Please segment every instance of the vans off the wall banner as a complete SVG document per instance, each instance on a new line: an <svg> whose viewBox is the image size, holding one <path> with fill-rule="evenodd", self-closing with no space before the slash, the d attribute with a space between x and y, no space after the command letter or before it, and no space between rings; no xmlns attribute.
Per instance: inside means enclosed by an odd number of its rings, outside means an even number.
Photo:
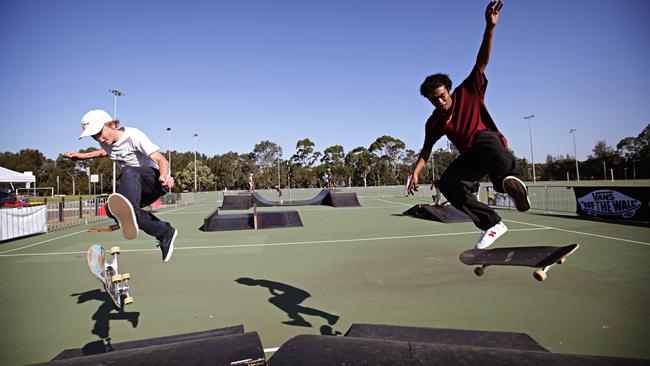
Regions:
<svg viewBox="0 0 650 366"><path fill-rule="evenodd" d="M577 214L583 216L595 216L610 219L621 219L650 222L650 187L577 187L573 186L577 203Z"/></svg>

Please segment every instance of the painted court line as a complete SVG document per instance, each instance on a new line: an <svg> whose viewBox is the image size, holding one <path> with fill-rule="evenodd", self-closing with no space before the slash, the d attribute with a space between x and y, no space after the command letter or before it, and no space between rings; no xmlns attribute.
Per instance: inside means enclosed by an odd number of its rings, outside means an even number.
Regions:
<svg viewBox="0 0 650 366"><path fill-rule="evenodd" d="M49 239L28 245L0 252L0 256L2 256L8 253L28 248L49 242L59 239L87 232L87 230L83 230L81 231L80 231L64 235L54 238ZM191 206L187 206L179 208L168 211L158 213L159 215L171 212L176 211L190 207ZM12 255L8 255L6 256L10 256Z"/></svg>
<svg viewBox="0 0 650 366"><path fill-rule="evenodd" d="M540 228L548 229L577 234L596 237L613 240L626 242L644 245L650 245L650 243L633 240L614 237L596 234L578 231L558 228L554 227L536 224L523 222L512 220L504 220L504 221L533 226Z"/></svg>
<svg viewBox="0 0 650 366"><path fill-rule="evenodd" d="M82 230L84 231L73 232L75 233L68 234L54 238L49 239L39 242L21 247L5 251L0 252L0 256L4 254L31 247L63 238L75 235L82 233L87 232L87 230Z"/></svg>
<svg viewBox="0 0 650 366"><path fill-rule="evenodd" d="M398 202L394 202L386 200L375 198L371 198L374 200L375 200L396 205L412 206L414 204L409 204Z"/></svg>
<svg viewBox="0 0 650 366"><path fill-rule="evenodd" d="M431 237L458 236L459 235L476 235L479 231L469 231L465 232L461 232L443 233L403 236L373 237L369 238L346 239L315 241L283 242L273 243L258 243L233 245L209 246L175 247L174 251L187 250L216 249L250 248L257 247L275 247L284 246L305 245L336 244L362 242L374 241L395 240L413 239ZM0 253L0 257L35 256L49 256L64 255L83 254L87 251L76 251L74 252L42 253L10 254L4 255ZM150 249L123 249L122 252L139 252L160 251L156 248ZM511 229L510 232L548 230L551 228L526 228L524 229Z"/></svg>

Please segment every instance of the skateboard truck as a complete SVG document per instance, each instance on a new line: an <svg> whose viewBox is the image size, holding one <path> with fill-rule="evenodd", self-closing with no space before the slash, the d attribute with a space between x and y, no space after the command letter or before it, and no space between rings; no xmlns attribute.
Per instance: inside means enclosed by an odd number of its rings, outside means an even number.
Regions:
<svg viewBox="0 0 650 366"><path fill-rule="evenodd" d="M105 262L105 273L110 276L113 288L113 292L118 301L124 296L123 303L127 305L133 303L133 297L131 296L129 284L130 273L119 274L118 265L118 256L122 248L116 246L111 248L110 252L113 258L111 262Z"/></svg>
<svg viewBox="0 0 650 366"><path fill-rule="evenodd" d="M556 264L563 264L566 260L566 258L561 258L558 262L548 265L541 269L537 269L533 274L534 278L539 281L544 281L548 277L547 273L550 269L552 267ZM490 266L486 264L479 267L474 267L474 273L479 277L485 275L485 269Z"/></svg>

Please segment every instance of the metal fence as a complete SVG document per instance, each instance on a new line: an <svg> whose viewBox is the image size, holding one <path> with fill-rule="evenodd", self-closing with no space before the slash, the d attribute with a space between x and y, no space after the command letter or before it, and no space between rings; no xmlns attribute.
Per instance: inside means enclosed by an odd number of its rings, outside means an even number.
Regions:
<svg viewBox="0 0 650 366"><path fill-rule="evenodd" d="M110 222L110 218L106 216L106 211L105 207L107 196L99 196L92 199L64 200L46 203L47 209L47 225L48 231L55 231L74 226L104 221ZM576 212L576 200L572 184L563 185L561 181L551 185L537 184L528 186L532 209L547 212ZM218 207L223 200L224 195L245 193L248 191L211 191L209 192L170 193L161 198L162 204L154 209L171 209L191 205L208 205ZM359 187L337 188L341 191L355 192L359 198L374 198L408 196L404 186ZM498 197L492 205L498 207L514 207L508 196L494 193L491 183L483 183L479 193L479 199L483 202L488 202L490 198ZM284 188L282 192L284 200L301 200L311 198L320 192L322 188ZM428 184L422 184L412 197L417 198L421 201L433 201L432 197L435 193ZM268 200L279 200L279 192L274 189L264 189L256 191ZM634 185L648 186L650 182L635 181ZM584 184L594 184L603 182L577 182ZM631 186L633 182L624 182Z"/></svg>

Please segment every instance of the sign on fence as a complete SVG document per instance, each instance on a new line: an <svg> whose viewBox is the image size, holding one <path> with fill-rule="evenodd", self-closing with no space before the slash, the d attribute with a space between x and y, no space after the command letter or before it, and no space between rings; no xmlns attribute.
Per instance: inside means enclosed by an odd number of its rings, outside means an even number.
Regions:
<svg viewBox="0 0 650 366"><path fill-rule="evenodd" d="M610 219L623 219L650 222L650 187L573 187L575 193L577 204L577 214L583 216L592 216Z"/></svg>

